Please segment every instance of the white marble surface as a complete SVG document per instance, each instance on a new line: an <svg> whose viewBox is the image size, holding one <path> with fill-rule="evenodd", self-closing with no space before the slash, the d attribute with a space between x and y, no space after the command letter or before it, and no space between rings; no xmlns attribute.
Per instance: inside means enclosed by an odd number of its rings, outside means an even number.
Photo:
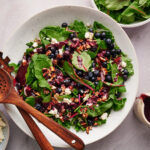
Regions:
<svg viewBox="0 0 150 150"><path fill-rule="evenodd" d="M2 49L4 44L7 39L17 26L21 25L22 23L33 15L42 10L58 5L64 5L69 4L90 6L90 0L0 0L0 49ZM106 150L149 150L150 144L149 140L150 138L150 132L149 128L138 121L132 111L131 111L127 117L121 125L111 134L105 138L95 143L86 146L85 150L101 150L99 149ZM140 82L138 94L143 92L150 91L150 70L149 66L150 62L150 33L150 23L139 28L129 29L125 30L129 36L136 50L139 61L140 73ZM6 113L4 107L0 104L0 109L6 114L9 121L10 127L10 139L6 150L41 150L36 142L24 134L13 122ZM62 149L56 148L56 150L60 150Z"/></svg>

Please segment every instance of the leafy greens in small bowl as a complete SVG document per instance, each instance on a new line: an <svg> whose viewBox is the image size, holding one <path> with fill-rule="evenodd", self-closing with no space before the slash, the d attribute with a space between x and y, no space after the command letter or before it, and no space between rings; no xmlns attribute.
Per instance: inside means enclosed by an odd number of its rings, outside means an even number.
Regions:
<svg viewBox="0 0 150 150"><path fill-rule="evenodd" d="M135 27L143 25L150 21L150 0L92 0L93 7L105 13L110 16L114 19L119 23L120 23L122 27L127 27L125 28L131 27Z"/></svg>

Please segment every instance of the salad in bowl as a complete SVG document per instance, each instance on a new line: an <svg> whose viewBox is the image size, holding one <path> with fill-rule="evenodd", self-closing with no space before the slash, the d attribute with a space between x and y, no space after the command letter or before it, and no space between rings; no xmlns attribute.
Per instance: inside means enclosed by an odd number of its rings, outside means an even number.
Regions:
<svg viewBox="0 0 150 150"><path fill-rule="evenodd" d="M14 85L19 94L27 103L54 120L66 128L74 127L76 131L84 131L88 134L92 127L99 126L106 122L112 110L118 111L124 107L126 100L127 99L121 95L126 92L125 82L134 74L133 66L130 58L119 48L111 31L103 25L95 20L93 24L85 24L81 21L76 20L70 24L65 22L60 26L47 26L41 29L39 33L39 38L29 42L26 45L28 46L21 60L17 64L13 63L9 65L14 67L15 75Z"/></svg>
<svg viewBox="0 0 150 150"><path fill-rule="evenodd" d="M136 27L148 23L150 19L150 0L114 0L93 0L91 1L94 7L95 8L105 13L110 16L114 19L119 23L120 23L122 27Z"/></svg>

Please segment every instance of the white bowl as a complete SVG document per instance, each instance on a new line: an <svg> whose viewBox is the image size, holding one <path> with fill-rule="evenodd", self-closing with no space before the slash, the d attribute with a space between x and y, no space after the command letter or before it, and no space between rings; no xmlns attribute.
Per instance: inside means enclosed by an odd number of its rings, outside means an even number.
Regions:
<svg viewBox="0 0 150 150"><path fill-rule="evenodd" d="M144 21L136 22L129 24L124 24L118 23L122 26L120 27L127 28L132 28L141 26L149 22L150 22L150 18ZM95 3L95 1L93 0L91 0L92 7L95 8L95 9L100 11Z"/></svg>
<svg viewBox="0 0 150 150"><path fill-rule="evenodd" d="M129 112L134 102L138 86L139 73L138 70L137 57L133 46L127 35L121 27L112 18L105 14L99 11L90 8L75 6L61 6L59 7L52 8L41 12L31 18L26 22L18 29L15 31L6 44L4 50L4 54L9 56L13 62L17 62L21 59L26 47L25 43L26 43L38 36L40 29L48 25L60 25L64 22L72 23L75 19L84 21L86 23L92 23L95 21L99 21L105 26L109 28L113 33L115 37L117 43L124 52L128 54L133 61L134 71L135 69L135 75L133 76L126 82L127 92L125 95L128 99L124 108L117 112L112 112L108 119L106 124L98 127L94 127L88 136L85 132L77 132L73 129L69 129L76 134L84 141L86 145L94 142L103 138L109 134L117 128L123 121ZM15 106L11 105L5 105L7 111L10 116L19 127L29 136L33 137L26 124ZM39 126L54 147L67 147L68 145L62 140L53 133L46 128L40 123L38 123Z"/></svg>
<svg viewBox="0 0 150 150"><path fill-rule="evenodd" d="M2 127L2 130L5 138L0 144L0 150L5 150L8 143L10 132L9 125L7 120L4 114L2 114L4 113L0 111L0 116L6 125L3 129Z"/></svg>

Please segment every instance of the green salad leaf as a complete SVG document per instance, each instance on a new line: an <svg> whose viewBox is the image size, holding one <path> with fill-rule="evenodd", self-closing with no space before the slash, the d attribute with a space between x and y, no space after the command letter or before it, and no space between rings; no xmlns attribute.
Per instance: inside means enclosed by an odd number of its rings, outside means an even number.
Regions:
<svg viewBox="0 0 150 150"><path fill-rule="evenodd" d="M62 28L58 26L54 27L56 26L48 26L44 28L39 32L39 35L44 44L49 44L49 42L44 39L47 38L47 37L51 39L52 38L54 38L58 41L65 41L67 38L68 40L68 38L71 33L71 32L65 30L67 29L63 28Z"/></svg>
<svg viewBox="0 0 150 150"><path fill-rule="evenodd" d="M84 23L85 22L75 20L74 23L69 26L70 29L76 31L78 34L78 38L83 39L85 38L85 34L87 30L87 28Z"/></svg>
<svg viewBox="0 0 150 150"><path fill-rule="evenodd" d="M35 97L31 96L29 97L28 97L25 99L26 103L27 103L33 107L34 107L36 102Z"/></svg>
<svg viewBox="0 0 150 150"><path fill-rule="evenodd" d="M38 85L38 86L42 88L46 88L50 90L51 90L50 86L43 76L42 69L45 68L50 68L48 67L52 66L52 62L51 61L46 55L42 54L35 54L32 56L32 60L27 70L26 77L26 82L27 84L33 86L31 87L36 87L37 90L37 83ZM38 84L37 82L38 80Z"/></svg>
<svg viewBox="0 0 150 150"><path fill-rule="evenodd" d="M84 51L80 53L80 54L75 51L72 57L72 63L77 69L82 70L86 72L88 71L90 66L91 66L92 63L90 55L88 55L88 53Z"/></svg>
<svg viewBox="0 0 150 150"><path fill-rule="evenodd" d="M19 64L11 63L10 62L9 66L14 68L13 72L16 73L17 73L20 66Z"/></svg>

